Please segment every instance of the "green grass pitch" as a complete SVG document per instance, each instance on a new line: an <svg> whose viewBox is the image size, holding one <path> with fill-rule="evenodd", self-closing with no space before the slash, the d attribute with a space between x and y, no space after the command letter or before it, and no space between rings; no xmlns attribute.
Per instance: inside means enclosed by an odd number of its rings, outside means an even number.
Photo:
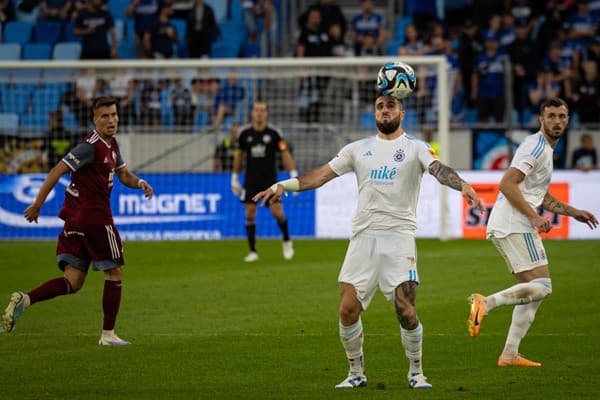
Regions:
<svg viewBox="0 0 600 400"><path fill-rule="evenodd" d="M499 368L494 365L502 349L512 310L506 307L494 310L485 320L478 339L469 338L466 327L467 297L474 290L487 294L514 284L502 260L490 242L418 240L420 283L416 307L425 330L423 364L433 390L415 392L407 387L407 367L392 306L378 293L363 318L368 387L352 391L337 391L332 387L346 376L347 364L338 336L338 290L336 280L348 241L320 240L295 241L296 257L288 263L282 259L280 242L259 240L260 261L250 265L241 261L247 250L244 241L125 243L126 266L123 300L116 331L134 345L115 349L97 346L102 320L101 305L102 275L92 272L80 293L40 303L27 310L11 334L0 333L0 399L444 399L597 399L600 391L600 322L596 297L600 283L600 241L546 241L555 293L543 304L520 350L527 356L544 364L538 369ZM54 260L54 242L0 242L0 306L3 310L12 290L29 290L58 274Z"/></svg>

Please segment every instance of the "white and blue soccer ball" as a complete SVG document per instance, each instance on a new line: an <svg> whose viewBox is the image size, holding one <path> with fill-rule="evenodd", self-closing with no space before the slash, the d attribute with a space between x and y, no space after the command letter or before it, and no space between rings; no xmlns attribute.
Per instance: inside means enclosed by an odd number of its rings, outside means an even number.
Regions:
<svg viewBox="0 0 600 400"><path fill-rule="evenodd" d="M377 87L382 94L398 99L403 99L410 95L416 88L416 76L412 67L406 63L398 61L399 62L386 63L379 71L377 77Z"/></svg>

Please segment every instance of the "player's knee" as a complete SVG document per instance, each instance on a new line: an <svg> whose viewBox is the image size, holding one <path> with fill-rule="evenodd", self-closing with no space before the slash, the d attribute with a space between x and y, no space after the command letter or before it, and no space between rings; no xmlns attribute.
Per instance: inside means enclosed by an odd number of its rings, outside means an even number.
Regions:
<svg viewBox="0 0 600 400"><path fill-rule="evenodd" d="M551 295L552 293L552 283L550 278L539 278L532 280L532 282L537 284L538 286L536 291L538 295L536 300L540 300L545 298Z"/></svg>
<svg viewBox="0 0 600 400"><path fill-rule="evenodd" d="M360 307L350 305L346 305L342 304L339 311L340 316L340 320L342 321L344 325L350 325L354 323L359 320L360 314Z"/></svg>

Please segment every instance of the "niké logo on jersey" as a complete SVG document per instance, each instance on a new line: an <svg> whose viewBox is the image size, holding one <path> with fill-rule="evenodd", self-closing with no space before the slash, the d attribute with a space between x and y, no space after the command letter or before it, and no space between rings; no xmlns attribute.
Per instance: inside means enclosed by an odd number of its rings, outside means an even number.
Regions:
<svg viewBox="0 0 600 400"><path fill-rule="evenodd" d="M370 178L374 180L381 180L390 181L394 179L397 173L397 169L396 167L390 168L389 167L384 165L376 169L372 169L370 173Z"/></svg>

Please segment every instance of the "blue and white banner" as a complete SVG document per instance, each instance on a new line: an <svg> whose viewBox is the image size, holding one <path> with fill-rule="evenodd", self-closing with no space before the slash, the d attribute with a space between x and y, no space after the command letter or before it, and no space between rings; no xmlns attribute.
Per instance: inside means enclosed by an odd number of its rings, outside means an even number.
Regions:
<svg viewBox="0 0 600 400"><path fill-rule="evenodd" d="M116 183L111 198L111 206L115 222L124 240L190 240L236 238L245 237L245 213L243 204L230 191L230 174L144 174L144 178L153 186L155 194L154 199L146 200L141 190L135 190ZM42 174L24 174L18 175L0 176L0 239L54 239L61 232L63 223L57 216L64 198L64 192L69 182L69 177L65 175L49 195L38 220L38 224L26 222L22 212L33 202L46 175ZM313 190L294 196L290 195L284 199L284 210L288 218L290 233L293 237L315 237L315 198ZM273 217L266 207L260 207L257 216L257 234L261 237L280 237L281 233ZM279 178L288 178L286 173Z"/></svg>

